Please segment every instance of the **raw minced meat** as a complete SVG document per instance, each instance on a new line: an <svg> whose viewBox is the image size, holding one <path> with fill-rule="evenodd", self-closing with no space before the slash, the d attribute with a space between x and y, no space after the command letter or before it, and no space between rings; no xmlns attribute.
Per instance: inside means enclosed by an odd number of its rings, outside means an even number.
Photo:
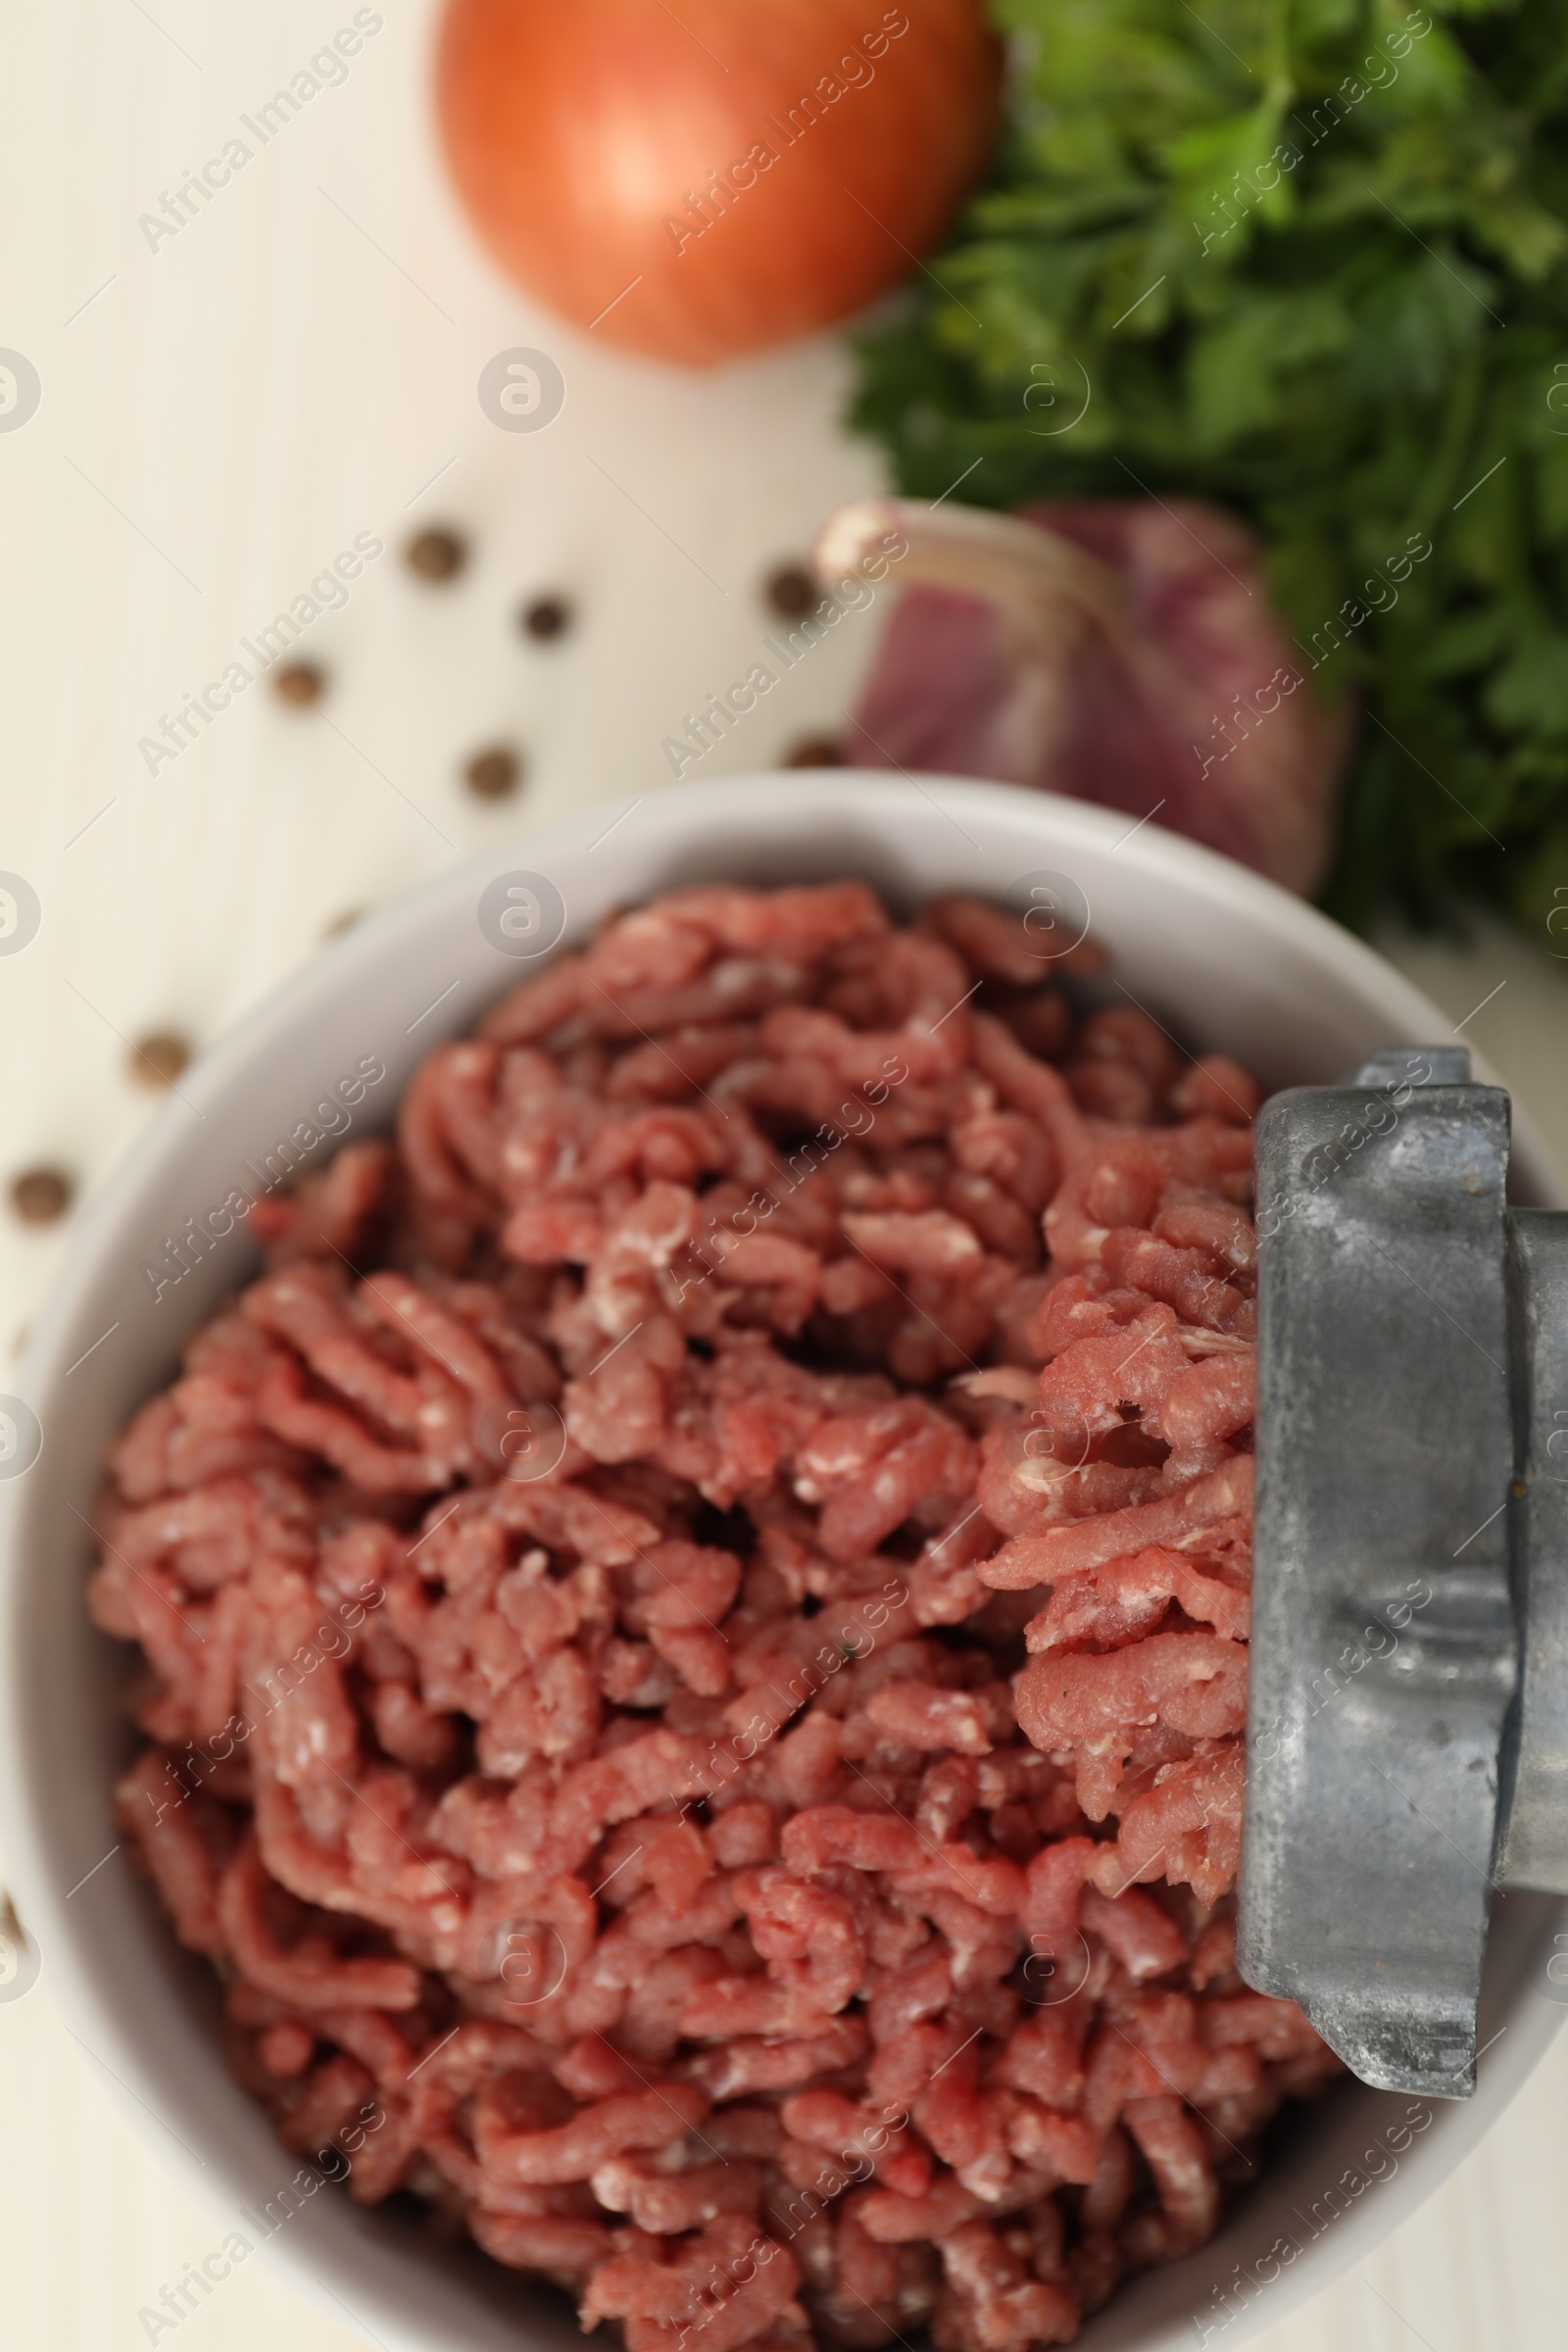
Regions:
<svg viewBox="0 0 1568 2352"><path fill-rule="evenodd" d="M221 1973L233 2068L294 2149L370 2203L407 2188L499 2261L552 2279L636 2352L878 2346L929 2322L941 2352L1010 2352L1067 2340L1126 2273L1198 2246L1254 2167L1261 2127L1335 2066L1297 2009L1241 1984L1230 1923L1243 1783L1253 1355L1252 1080L1220 1056L1191 1063L1130 1004L1081 1011L1091 949L1043 964L1017 919L976 899L938 900L903 928L860 884L806 889L691 888L615 918L423 1063L404 1098L396 1143L354 1143L293 1196L253 1205L267 1270L190 1343L181 1379L142 1409L114 1447L91 1605L98 1625L143 1649L129 1701L147 1744L117 1789L118 1810L181 1939Z"/></svg>

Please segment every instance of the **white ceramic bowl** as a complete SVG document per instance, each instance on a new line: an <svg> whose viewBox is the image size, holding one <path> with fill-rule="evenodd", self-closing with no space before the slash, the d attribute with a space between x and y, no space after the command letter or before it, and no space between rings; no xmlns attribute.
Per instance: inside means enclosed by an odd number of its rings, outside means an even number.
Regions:
<svg viewBox="0 0 1568 2352"><path fill-rule="evenodd" d="M1232 862L1119 814L1005 787L824 771L677 788L638 804L620 819L598 808L463 864L324 950L194 1069L84 1219L71 1262L40 1319L18 1386L42 1425L42 1454L25 1474L3 1483L6 1547L0 1660L0 1838L17 1905L74 2032L124 2089L159 2157L214 2207L213 2249L235 2229L256 2248L292 2164L222 2067L212 1972L180 1951L116 1845L107 1791L130 1745L117 1701L126 1654L91 1631L81 1601L104 1445L132 1409L172 1373L181 1343L251 1268L247 1244L234 1234L158 1299L140 1270L187 1215L206 1212L363 1057L377 1056L389 1073L357 1109L354 1134L385 1124L415 1064L529 969L487 944L475 915L484 887L516 868L548 876L564 899L569 940L609 909L689 881L868 878L902 907L959 887L996 895L1031 872L1067 873L1085 894L1119 985L1195 1049L1226 1050L1273 1084L1334 1080L1378 1046L1444 1041L1444 1016L1373 953L1311 909ZM1087 2352L1190 2352L1196 2339L1234 2347L1314 2292L1405 2216L1476 2143L1543 2051L1562 2016L1544 1973L1568 1905L1519 1896L1498 1904L1485 1997L1480 2089L1471 2103L1429 2107L1348 2083L1286 2128L1276 2157L1209 2248L1137 2281L1084 2330ZM518 2342L580 2344L565 2303L477 2256L428 2245L407 2212L362 2211L332 2190L315 2197L267 2242L301 2290L396 2352L513 2352ZM1555 1181L1527 1135L1515 1151L1519 1198L1552 1204Z"/></svg>

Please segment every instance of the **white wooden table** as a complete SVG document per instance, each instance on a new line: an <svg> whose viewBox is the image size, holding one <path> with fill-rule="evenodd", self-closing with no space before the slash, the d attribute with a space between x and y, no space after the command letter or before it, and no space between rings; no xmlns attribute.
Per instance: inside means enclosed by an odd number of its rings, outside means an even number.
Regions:
<svg viewBox="0 0 1568 2352"><path fill-rule="evenodd" d="M614 357L534 311L494 276L459 223L439 172L424 96L431 8L381 0L382 28L265 145L241 125L355 18L346 0L238 12L214 0L58 0L9 17L1 101L0 214L7 246L0 345L30 360L42 386L38 413L0 439L0 663L5 677L0 868L24 874L42 902L42 929L24 955L0 958L5 1169L57 1164L90 1197L157 1100L131 1077L127 1042L164 1029L208 1042L351 911L398 894L454 857L584 801L624 804L669 780L662 743L709 694L744 674L773 622L760 592L770 566L802 552L822 511L877 481L876 456L836 429L848 371L830 343L708 378L680 376ZM210 2245L213 2220L175 2189L54 2008L47 1977L22 2001L0 2004L0 2304L8 2342L50 2352L110 2352L149 2340L137 2313ZM1557 2340L1568 2285L1568 2042L1444 2195L1318 2305L1262 2338L1270 2352L1509 2352ZM1457 1020L1505 981L1464 1032L1493 1055L1568 1165L1568 965L1491 930L1468 949L1395 949ZM328 672L327 699L302 713L253 683L172 760L137 748L227 666L361 533L383 543L338 609L308 624L297 650ZM700 769L756 770L841 713L879 621L851 617ZM179 2327L180 2350L347 2352L344 2326L303 2306L257 2261ZM498 431L475 397L483 364L517 345L554 354L568 383L564 413L541 433ZM26 1229L0 1207L0 1365L70 1239L70 1223ZM460 526L474 552L459 582L428 587L400 561L408 535L434 521ZM253 152L173 235L139 223L238 135ZM462 761L495 740L524 750L529 780L515 802L480 803L461 783ZM550 591L571 600L578 625L550 645L518 633L518 603Z"/></svg>

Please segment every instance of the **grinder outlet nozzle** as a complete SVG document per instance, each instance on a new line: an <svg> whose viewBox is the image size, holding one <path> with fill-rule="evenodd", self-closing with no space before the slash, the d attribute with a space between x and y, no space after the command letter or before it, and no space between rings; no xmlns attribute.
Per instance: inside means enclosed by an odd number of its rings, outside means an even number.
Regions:
<svg viewBox="0 0 1568 2352"><path fill-rule="evenodd" d="M1472 1083L1466 1052L1435 1048L1379 1053L1344 1087L1292 1089L1267 1102L1256 1127L1259 1295L1254 1592L1238 1958L1254 1988L1292 1997L1357 2077L1379 2087L1459 2098L1475 2088L1479 1988L1494 1887L1568 1892L1568 1215L1508 1206L1509 1101L1503 1090Z"/></svg>

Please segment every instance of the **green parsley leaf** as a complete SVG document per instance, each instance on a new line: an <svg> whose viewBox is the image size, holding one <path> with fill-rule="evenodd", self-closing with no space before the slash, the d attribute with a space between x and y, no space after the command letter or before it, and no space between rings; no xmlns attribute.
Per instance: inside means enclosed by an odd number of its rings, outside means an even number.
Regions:
<svg viewBox="0 0 1568 2352"><path fill-rule="evenodd" d="M884 443L906 493L940 496L975 462L962 497L1003 507L1042 498L1184 493L1210 498L1248 517L1266 543L1272 592L1302 647L1332 645L1316 682L1354 690L1364 711L1327 904L1361 924L1391 903L1430 920L1480 895L1539 926L1568 882L1568 0L991 0L1012 55L1007 122L992 180L892 323L860 339L856 422ZM1331 622L1415 535L1433 544L1398 595L1336 645Z"/></svg>

